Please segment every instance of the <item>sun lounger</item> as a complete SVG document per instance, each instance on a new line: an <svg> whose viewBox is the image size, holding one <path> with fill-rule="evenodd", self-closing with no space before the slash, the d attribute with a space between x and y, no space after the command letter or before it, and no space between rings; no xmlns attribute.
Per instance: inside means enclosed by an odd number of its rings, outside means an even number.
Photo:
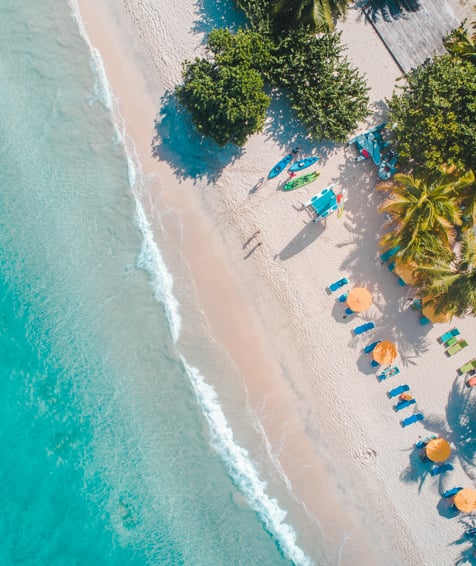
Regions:
<svg viewBox="0 0 476 566"><path fill-rule="evenodd" d="M471 388L476 386L476 376L473 376L475 377L471 377L468 381L467 379L466 386L467 386Z"/></svg>
<svg viewBox="0 0 476 566"><path fill-rule="evenodd" d="M331 284L330 284L328 288L331 293L336 291L342 287L343 286L349 283L348 279L345 276L337 281Z"/></svg>
<svg viewBox="0 0 476 566"><path fill-rule="evenodd" d="M452 346L458 342L458 337L456 336L454 336L450 338L444 343L444 346L447 348Z"/></svg>
<svg viewBox="0 0 476 566"><path fill-rule="evenodd" d="M473 358L473 359L469 361L458 369L457 371L459 375L463 375L470 372L474 369L476 369L476 358Z"/></svg>
<svg viewBox="0 0 476 566"><path fill-rule="evenodd" d="M390 366L385 369L376 376L378 380L378 381L382 381L390 377L392 377L400 373L400 369L396 366Z"/></svg>
<svg viewBox="0 0 476 566"><path fill-rule="evenodd" d="M431 322L426 316L422 315L420 317L420 324L423 325L429 324Z"/></svg>
<svg viewBox="0 0 476 566"><path fill-rule="evenodd" d="M432 435L420 440L415 443L415 447L418 449L424 448L428 443L431 440L438 438L438 436L436 435Z"/></svg>
<svg viewBox="0 0 476 566"><path fill-rule="evenodd" d="M412 424L422 420L424 419L424 415L421 413L416 413L400 421L402 427L404 428Z"/></svg>
<svg viewBox="0 0 476 566"><path fill-rule="evenodd" d="M375 368L379 366L381 364L375 360L371 360L370 365Z"/></svg>
<svg viewBox="0 0 476 566"><path fill-rule="evenodd" d="M345 293L344 293L338 297L338 301L341 303L344 303L346 301L348 294L348 292L347 292Z"/></svg>
<svg viewBox="0 0 476 566"><path fill-rule="evenodd" d="M378 340L368 345L363 349L364 353L368 354L372 352L374 349L382 340Z"/></svg>
<svg viewBox="0 0 476 566"><path fill-rule="evenodd" d="M449 348L445 352L447 356L452 356L454 355L467 346L468 346L468 344L464 339L460 340L455 344Z"/></svg>
<svg viewBox="0 0 476 566"><path fill-rule="evenodd" d="M432 466L430 470L430 475L432 476L436 476L452 470L454 469L452 465L448 463L444 463L446 464L436 465Z"/></svg>
<svg viewBox="0 0 476 566"><path fill-rule="evenodd" d="M385 252L380 256L382 261L387 261L392 257L399 251L400 247L401 246L396 246L390 249Z"/></svg>
<svg viewBox="0 0 476 566"><path fill-rule="evenodd" d="M387 396L390 398L393 398L407 391L409 391L410 387L406 384L402 384L398 386L387 392Z"/></svg>
<svg viewBox="0 0 476 566"><path fill-rule="evenodd" d="M457 328L453 328L453 329L447 332L440 336L437 340L442 344L446 343L449 340L453 337L457 336L461 333L460 332Z"/></svg>
<svg viewBox="0 0 476 566"><path fill-rule="evenodd" d="M463 487L455 487L453 488L448 490L444 492L443 492L442 496L443 498L447 498L454 497L457 493L463 489Z"/></svg>
<svg viewBox="0 0 476 566"><path fill-rule="evenodd" d="M404 400L400 401L395 405L394 406L394 410L397 412L403 409L416 403L416 401L415 399L411 399L409 400Z"/></svg>
<svg viewBox="0 0 476 566"><path fill-rule="evenodd" d="M374 328L375 324L372 322L368 322L364 324L354 328L353 331L355 335L359 335L364 333Z"/></svg>

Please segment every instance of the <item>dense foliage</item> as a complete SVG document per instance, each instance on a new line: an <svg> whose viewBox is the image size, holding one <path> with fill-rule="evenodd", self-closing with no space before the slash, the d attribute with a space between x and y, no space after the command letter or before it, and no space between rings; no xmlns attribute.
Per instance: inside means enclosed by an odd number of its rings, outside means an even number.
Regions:
<svg viewBox="0 0 476 566"><path fill-rule="evenodd" d="M476 64L476 22L472 22L473 33L470 34L465 28L464 24L454 31L445 39L444 43L447 50L454 55L470 61L474 64Z"/></svg>
<svg viewBox="0 0 476 566"><path fill-rule="evenodd" d="M345 14L349 0L235 0L237 5L245 12L254 29L272 32L274 36L280 36L291 30L305 27L311 32L326 32L334 30L334 19Z"/></svg>
<svg viewBox="0 0 476 566"><path fill-rule="evenodd" d="M276 84L285 88L298 117L313 137L317 139L327 138L336 141L345 141L349 133L357 127L358 123L368 115L368 100L366 83L357 70L353 68L342 54L343 48L340 42L340 34L326 34L319 36L310 35L305 30L301 29L289 33L280 43L273 79Z"/></svg>
<svg viewBox="0 0 476 566"><path fill-rule="evenodd" d="M411 71L406 77L406 82L401 88L402 93L393 95L389 102L390 113L389 118L401 161L426 171L434 171L444 163L455 166L463 170L468 169L476 170L476 66L470 62L450 55L444 55L433 59Z"/></svg>
<svg viewBox="0 0 476 566"><path fill-rule="evenodd" d="M209 59L196 58L194 62L185 61L183 73L184 83L176 88L176 93L179 100L191 114L194 124L203 135L212 137L220 146L231 142L242 147L249 135L261 130L264 126L266 110L269 104L269 99L264 92L264 84L260 69L269 64L270 56L268 43L257 33L241 31L233 35L227 30L215 30L210 33L208 40Z"/></svg>
<svg viewBox="0 0 476 566"><path fill-rule="evenodd" d="M445 312L455 316L461 316L465 314L476 314L476 247L474 243L474 208L468 208L468 191L474 186L475 176L471 170L459 175L455 169L451 170L445 169L436 176L418 177L408 174L396 174L393 180L380 184L377 189L388 191L389 195L380 208L380 212L385 213L389 219L388 224L389 231L383 236L381 243L388 249L398 246L395 262L415 266L416 283L420 296L434 306L436 313ZM472 199L474 204L474 189Z"/></svg>

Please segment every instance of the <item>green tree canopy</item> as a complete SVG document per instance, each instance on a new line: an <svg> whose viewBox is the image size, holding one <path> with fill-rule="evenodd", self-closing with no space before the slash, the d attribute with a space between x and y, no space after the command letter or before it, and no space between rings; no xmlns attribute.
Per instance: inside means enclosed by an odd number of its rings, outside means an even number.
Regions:
<svg viewBox="0 0 476 566"><path fill-rule="evenodd" d="M348 0L270 0L270 8L275 30L279 33L304 26L313 32L326 32L334 30L334 18L345 13L348 2Z"/></svg>
<svg viewBox="0 0 476 566"><path fill-rule="evenodd" d="M412 261L418 264L430 254L447 257L453 246L456 235L456 227L462 224L461 196L460 192L473 184L475 179L472 170L461 176L447 174L434 179L415 178L412 174L396 174L393 180L379 185L377 189L391 192L380 208L380 212L390 215L390 230L383 238L383 243L389 247L399 245L398 256L404 261Z"/></svg>
<svg viewBox="0 0 476 566"><path fill-rule="evenodd" d="M208 49L210 60L196 58L194 62L185 61L183 72L184 83L176 88L176 93L179 100L191 114L194 124L203 135L211 137L221 146L231 143L242 146L250 135L261 130L265 121L265 113L270 101L264 92L263 78L257 69L267 64L270 57L267 41L257 33L241 31L234 35L227 30L214 30L209 36Z"/></svg>
<svg viewBox="0 0 476 566"><path fill-rule="evenodd" d="M419 267L417 271L421 285L422 297L429 297L436 313L447 312L454 316L476 315L476 241L473 230L469 229L464 231L461 243L457 251L453 253L450 262L438 256L427 256L427 264Z"/></svg>
<svg viewBox="0 0 476 566"><path fill-rule="evenodd" d="M476 169L476 66L469 62L450 55L438 56L413 70L405 76L406 82L401 87L401 93L393 95L389 102L389 118L401 162L428 171L436 171L444 162L455 166L462 170Z"/></svg>
<svg viewBox="0 0 476 566"><path fill-rule="evenodd" d="M325 34L317 37L301 29L290 32L282 41L278 50L277 64L271 77L274 82L287 90L293 108L302 122L314 138L319 140L324 138L336 141L345 141L349 133L357 127L358 123L368 115L368 89L364 79L356 69L352 68L346 58L342 55L343 47L340 41L340 34Z"/></svg>

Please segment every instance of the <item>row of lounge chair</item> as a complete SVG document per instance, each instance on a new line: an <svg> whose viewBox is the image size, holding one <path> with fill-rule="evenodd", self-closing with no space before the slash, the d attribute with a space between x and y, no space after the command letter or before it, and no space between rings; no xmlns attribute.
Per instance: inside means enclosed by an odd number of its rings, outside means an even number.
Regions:
<svg viewBox="0 0 476 566"><path fill-rule="evenodd" d="M416 400L412 396L407 393L410 389L407 384L402 384L387 392L387 396L392 399L398 396L399 398L398 402L392 408L397 412L408 407L416 404ZM400 421L401 426L404 428L411 424L415 423L424 419L424 414L417 412L405 418Z"/></svg>
<svg viewBox="0 0 476 566"><path fill-rule="evenodd" d="M466 341L462 339L458 339L460 332L458 328L453 328L442 335L436 340L447 348L446 353L450 357L468 345ZM472 387L476 386L476 358L473 358L457 369L458 374L461 375L469 374L471 377L466 382L467 387Z"/></svg>

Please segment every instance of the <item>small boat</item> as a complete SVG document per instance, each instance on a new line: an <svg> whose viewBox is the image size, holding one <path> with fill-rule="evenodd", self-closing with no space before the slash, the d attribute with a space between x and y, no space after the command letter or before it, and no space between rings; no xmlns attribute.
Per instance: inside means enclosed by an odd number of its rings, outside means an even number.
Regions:
<svg viewBox="0 0 476 566"><path fill-rule="evenodd" d="M312 182L317 179L320 173L316 171L300 176L295 179L291 180L284 184L283 189L285 191L289 191L297 189Z"/></svg>
<svg viewBox="0 0 476 566"><path fill-rule="evenodd" d="M290 153L287 155L276 164L270 171L267 178L271 179L279 175L289 164L292 161L293 157L293 153Z"/></svg>
<svg viewBox="0 0 476 566"><path fill-rule="evenodd" d="M287 170L290 172L298 172L312 165L317 162L320 158L318 156L314 156L312 157L304 158L304 159L297 161L291 165L291 167Z"/></svg>

